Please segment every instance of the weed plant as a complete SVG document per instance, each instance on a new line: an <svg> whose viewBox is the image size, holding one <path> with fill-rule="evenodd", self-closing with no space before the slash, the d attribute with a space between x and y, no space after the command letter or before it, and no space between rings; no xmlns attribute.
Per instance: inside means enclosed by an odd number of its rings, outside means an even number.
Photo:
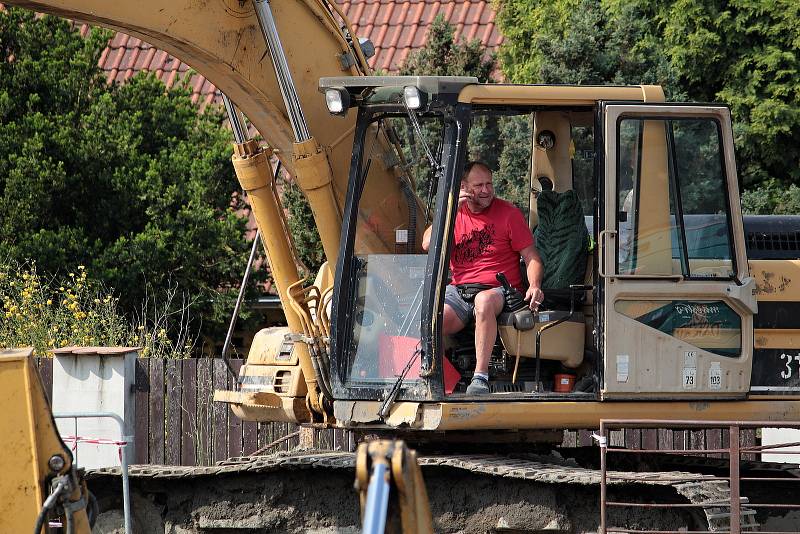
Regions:
<svg viewBox="0 0 800 534"><path fill-rule="evenodd" d="M0 348L34 347L35 357L52 355L53 349L69 346L118 346L139 347L141 357L184 358L191 355L194 343L188 333L188 320L181 314L176 343L168 335L170 316L158 313L153 306L153 313L147 314L147 302L142 305L143 312L139 318L130 318L123 315L118 306L118 298L109 290L88 275L86 268L80 265L62 277L45 277L37 273L35 264L22 265L0 261Z"/></svg>

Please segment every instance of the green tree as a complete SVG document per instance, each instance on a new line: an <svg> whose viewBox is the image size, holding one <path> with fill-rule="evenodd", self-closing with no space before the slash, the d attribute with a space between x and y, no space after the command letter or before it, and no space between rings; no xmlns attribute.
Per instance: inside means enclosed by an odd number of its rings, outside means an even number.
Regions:
<svg viewBox="0 0 800 534"><path fill-rule="evenodd" d="M128 314L137 313L145 300L159 299L176 286L190 303L189 311L207 336L220 336L250 249L244 237L246 220L236 213L242 204L232 192L238 188L230 166L230 136L222 125L223 118L218 108L199 114L186 89L167 90L157 78L142 74L123 85L107 86L96 62L110 35L94 28L84 39L64 20L47 16L39 18L27 10L8 8L0 13L0 182L0 257L19 262L35 261L40 272L53 274L81 263L118 295L121 308Z"/></svg>
<svg viewBox="0 0 800 534"><path fill-rule="evenodd" d="M730 105L735 124L735 139L739 161L739 171L745 188L749 189L773 179L784 186L800 182L800 32L800 3L793 0L709 0L701 1L677 0L660 9L657 20L663 31L664 39L670 60L681 75L681 82L693 99L719 101Z"/></svg>
<svg viewBox="0 0 800 534"><path fill-rule="evenodd" d="M281 183L282 201L286 207L289 215L287 219L288 225L297 254L298 258L309 271L306 275L314 276L326 259L312 210L306 198L299 187L289 179L284 179Z"/></svg>
<svg viewBox="0 0 800 534"><path fill-rule="evenodd" d="M498 0L498 23L506 38L500 50L499 57L503 72L513 83L618 84L656 84L664 86L669 95L677 90L677 76L660 44L648 3L628 0L547 0L541 1L515 0Z"/></svg>
<svg viewBox="0 0 800 534"><path fill-rule="evenodd" d="M528 204L526 184L520 183L520 176L527 176L529 155L517 148L530 143L530 126L523 117L506 117L501 120L493 116L483 116L474 118L469 135L470 159L483 161L494 170L494 181L498 195L515 203L521 208L526 209ZM482 83L493 82L497 65L495 55L487 50L478 39L467 42L455 39L455 28L439 13L429 29L425 46L410 54L400 71L401 75L462 76L474 76Z"/></svg>
<svg viewBox="0 0 800 534"><path fill-rule="evenodd" d="M506 38L499 55L503 73L515 83L569 83L660 84L670 100L717 101L728 104L732 111L740 177L751 198L767 195L758 202L750 203L753 209L779 205L770 200L771 182L784 188L800 180L800 43L797 30L800 19L800 4L792 0L673 0L655 3L643 0L497 0L498 24Z"/></svg>

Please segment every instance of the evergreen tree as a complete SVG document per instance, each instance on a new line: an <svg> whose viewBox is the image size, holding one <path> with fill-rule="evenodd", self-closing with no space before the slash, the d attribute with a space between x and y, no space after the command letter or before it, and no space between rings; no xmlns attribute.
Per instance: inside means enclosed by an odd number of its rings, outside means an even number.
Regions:
<svg viewBox="0 0 800 534"><path fill-rule="evenodd" d="M497 117L486 116L474 118L469 135L470 159L484 161L494 172L494 180L496 191L499 196L515 203L522 209L527 210L528 200L528 187L519 178L528 175L529 154L518 148L530 144L530 126L524 117L509 117L499 121ZM489 53L477 38L469 42L457 41L455 37L455 29L440 13L430 26L425 46L410 55L400 70L400 75L461 76L474 76L482 83L493 82L497 66L495 54Z"/></svg>
<svg viewBox="0 0 800 534"><path fill-rule="evenodd" d="M747 208L763 212L771 207L792 205L777 193L800 180L800 42L796 34L800 19L800 3L793 0L673 0L655 3L643 0L498 0L498 24L506 38L499 55L504 74L514 83L655 84L663 86L668 98L675 101L716 101L728 104L732 111L740 177L747 192Z"/></svg>

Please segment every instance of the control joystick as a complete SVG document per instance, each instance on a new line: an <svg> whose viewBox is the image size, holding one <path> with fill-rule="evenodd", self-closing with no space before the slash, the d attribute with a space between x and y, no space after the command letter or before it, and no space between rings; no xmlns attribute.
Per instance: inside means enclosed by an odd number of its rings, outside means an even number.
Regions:
<svg viewBox="0 0 800 534"><path fill-rule="evenodd" d="M502 286L504 298L504 307L502 312L512 314L514 325L517 330L523 331L532 329L535 325L535 319L525 300L523 295L519 291L512 287L503 273L497 273L496 278Z"/></svg>

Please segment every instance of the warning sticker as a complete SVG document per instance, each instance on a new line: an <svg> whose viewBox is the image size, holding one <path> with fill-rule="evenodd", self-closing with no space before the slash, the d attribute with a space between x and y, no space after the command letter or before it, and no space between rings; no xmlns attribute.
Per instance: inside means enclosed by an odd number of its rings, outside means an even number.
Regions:
<svg viewBox="0 0 800 534"><path fill-rule="evenodd" d="M616 358L616 362L617 382L627 382L629 374L629 355L620 355L618 354Z"/></svg>

